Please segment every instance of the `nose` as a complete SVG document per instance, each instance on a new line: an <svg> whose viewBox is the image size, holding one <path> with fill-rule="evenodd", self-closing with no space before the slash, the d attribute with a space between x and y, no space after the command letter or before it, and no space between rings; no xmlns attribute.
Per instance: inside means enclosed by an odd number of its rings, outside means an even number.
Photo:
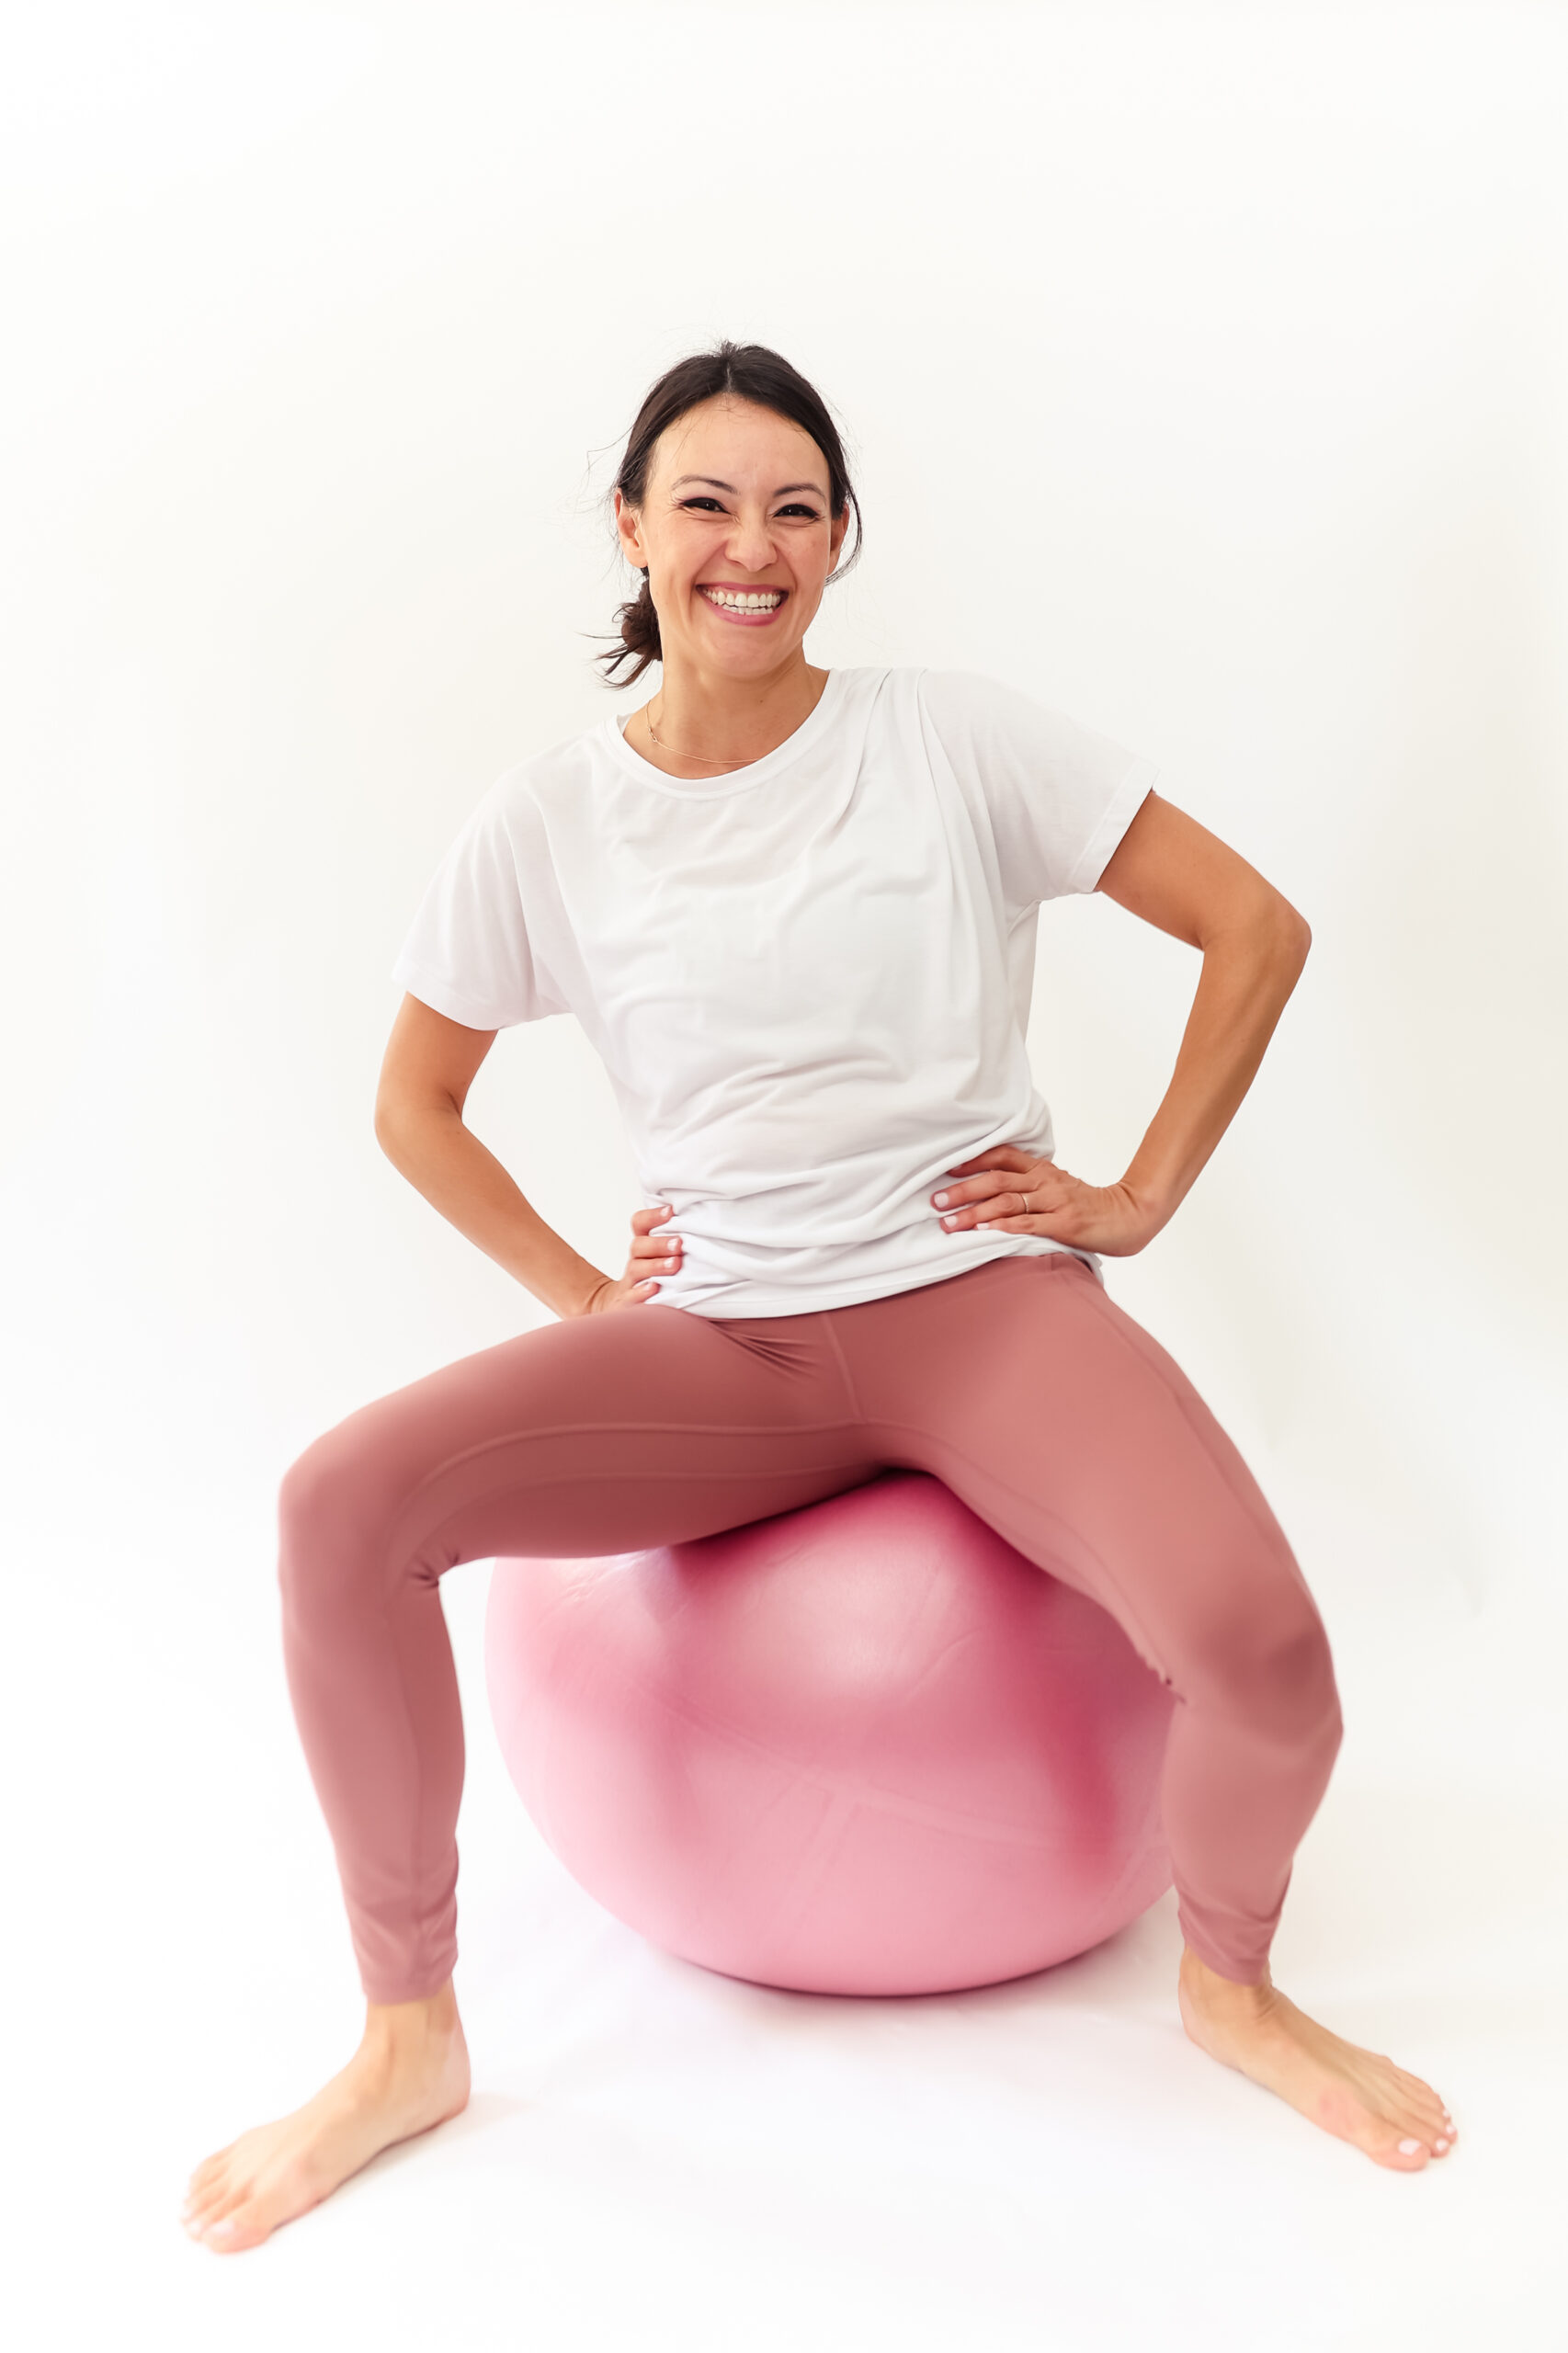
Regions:
<svg viewBox="0 0 1568 2353"><path fill-rule="evenodd" d="M734 527L726 540L725 556L740 569L755 572L764 571L775 559L776 549L765 509L743 509L735 517Z"/></svg>

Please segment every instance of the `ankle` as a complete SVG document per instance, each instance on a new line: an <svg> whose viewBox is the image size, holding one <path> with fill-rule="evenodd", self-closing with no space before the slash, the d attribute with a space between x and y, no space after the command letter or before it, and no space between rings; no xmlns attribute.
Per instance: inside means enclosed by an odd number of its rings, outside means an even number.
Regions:
<svg viewBox="0 0 1568 2353"><path fill-rule="evenodd" d="M1225 1977L1208 1964L1190 1946L1184 1947L1178 1980L1183 1993L1210 2010L1229 2012L1240 2016L1261 2016L1272 2008L1277 1997L1267 1961L1257 1981L1243 1982Z"/></svg>
<svg viewBox="0 0 1568 2353"><path fill-rule="evenodd" d="M393 2004L368 2004L361 2050L366 2053L392 2061L418 2059L434 2049L443 2049L460 2033L460 2022L450 1979L432 1995L415 2001Z"/></svg>

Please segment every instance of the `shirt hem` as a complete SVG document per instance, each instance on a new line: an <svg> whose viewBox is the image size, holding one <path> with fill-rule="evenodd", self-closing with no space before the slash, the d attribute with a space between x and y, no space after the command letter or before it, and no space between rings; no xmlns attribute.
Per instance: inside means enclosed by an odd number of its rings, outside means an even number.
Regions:
<svg viewBox="0 0 1568 2353"><path fill-rule="evenodd" d="M1156 764L1140 756L1128 769L1090 839L1074 867L1068 879L1069 892L1092 892L1096 887L1160 772Z"/></svg>
<svg viewBox="0 0 1568 2353"><path fill-rule="evenodd" d="M390 975L393 983L448 1018L470 1029L493 1030L517 1025L522 1017L511 1011L499 1014L439 980L432 979L416 965L400 959Z"/></svg>
<svg viewBox="0 0 1568 2353"><path fill-rule="evenodd" d="M1016 1237L1025 1247L994 1248L946 1273L922 1268L894 1281L873 1278L858 1283L812 1287L790 1291L747 1286L742 1302L733 1305L721 1301L699 1304L660 1297L656 1302L711 1320L740 1321L825 1313L947 1281L1009 1258L1064 1254L1078 1257L1103 1285L1099 1256L1043 1236Z"/></svg>

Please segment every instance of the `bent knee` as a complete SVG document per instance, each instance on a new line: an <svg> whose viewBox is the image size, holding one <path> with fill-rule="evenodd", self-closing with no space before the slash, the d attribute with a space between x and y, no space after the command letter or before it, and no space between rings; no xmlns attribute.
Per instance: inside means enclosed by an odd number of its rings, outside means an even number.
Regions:
<svg viewBox="0 0 1568 2353"><path fill-rule="evenodd" d="M278 1489L279 1581L287 1606L319 1604L326 1594L359 1583L383 1554L387 1514L385 1484L347 1426L340 1426L309 1446L285 1473Z"/></svg>
<svg viewBox="0 0 1568 2353"><path fill-rule="evenodd" d="M1289 1589L1249 1594L1209 1616L1191 1654L1185 1697L1202 1699L1228 1716L1256 1723L1259 1729L1312 1741L1333 1754L1340 1743L1342 1722L1331 1648L1321 1617L1306 1590L1292 1584Z"/></svg>

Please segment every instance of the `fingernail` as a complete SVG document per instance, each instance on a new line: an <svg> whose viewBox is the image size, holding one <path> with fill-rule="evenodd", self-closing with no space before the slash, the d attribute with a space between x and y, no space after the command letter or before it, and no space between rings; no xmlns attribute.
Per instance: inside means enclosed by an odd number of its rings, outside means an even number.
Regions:
<svg viewBox="0 0 1568 2353"><path fill-rule="evenodd" d="M955 1226L957 1222L956 1216L949 1215L943 1218L941 1222L944 1227L949 1229Z"/></svg>
<svg viewBox="0 0 1568 2353"><path fill-rule="evenodd" d="M939 1208L947 1208L949 1197L947 1191L937 1193L934 1197L934 1204Z"/></svg>
<svg viewBox="0 0 1568 2353"><path fill-rule="evenodd" d="M1407 2138L1398 2143L1398 2150L1400 2154L1410 2155L1419 2153L1423 2144L1418 2139Z"/></svg>

